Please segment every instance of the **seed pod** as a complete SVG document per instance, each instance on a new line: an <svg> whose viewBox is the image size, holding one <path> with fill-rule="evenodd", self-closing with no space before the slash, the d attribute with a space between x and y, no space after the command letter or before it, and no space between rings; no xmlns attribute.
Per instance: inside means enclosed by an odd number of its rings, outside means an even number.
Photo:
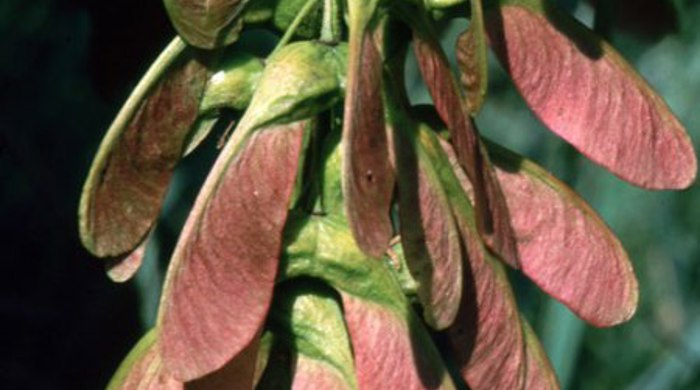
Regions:
<svg viewBox="0 0 700 390"><path fill-rule="evenodd" d="M468 29L459 36L456 45L456 55L461 73L460 81L466 92L466 102L468 111L472 115L476 115L479 111L484 101L487 89L488 81L487 53L486 34L484 28L484 24L482 6L482 0L470 0L471 6L471 17Z"/></svg>
<svg viewBox="0 0 700 390"><path fill-rule="evenodd" d="M160 348L165 364L174 377L183 380L197 379L216 370L250 346L261 330L271 301L289 203L297 174L305 123L297 122L292 124L270 126L244 139L232 137L218 158L207 179L182 232L171 261L163 291L158 323L162 333ZM238 302L239 308L232 306L230 302Z"/></svg>
<svg viewBox="0 0 700 390"><path fill-rule="evenodd" d="M311 41L301 41L284 46L269 59L248 108L240 122L237 132L248 131L273 123L287 123L302 119L310 118L329 108L341 99L344 86L344 72L348 50L345 45L333 46Z"/></svg>
<svg viewBox="0 0 700 390"><path fill-rule="evenodd" d="M307 276L323 279L341 294L346 322L353 347L359 389L377 389L388 385L403 389L454 389L454 385L446 371L444 364L427 331L416 315L385 261L379 261L364 254L357 245L349 228L347 220L341 212L311 219L301 218L290 221L287 228L289 242L285 247L284 262L279 274L284 279ZM336 182L329 187L340 190Z"/></svg>
<svg viewBox="0 0 700 390"><path fill-rule="evenodd" d="M120 366L108 385L106 390L132 390L136 389L147 390L206 390L226 388L233 389L251 389L254 376L259 344L257 341L253 343L237 357L229 362L220 370L198 380L187 383L177 380L166 370L161 357L158 346L160 334L157 327L148 331L133 348Z"/></svg>
<svg viewBox="0 0 700 390"><path fill-rule="evenodd" d="M238 37L243 24L240 16L248 0L164 0L165 6L171 21L178 33L187 43L200 48L210 49L227 45L236 41Z"/></svg>
<svg viewBox="0 0 700 390"><path fill-rule="evenodd" d="M217 66L218 70L213 73L206 86L200 106L201 115L206 115L218 109L227 108L237 110L244 110L250 102L263 72L264 66L263 61L252 55L238 51L227 53Z"/></svg>
<svg viewBox="0 0 700 390"><path fill-rule="evenodd" d="M121 257L133 250L143 241L155 222L175 166L181 157L192 127L198 115L198 109L209 71L196 57L194 51L186 48L180 39L176 38L153 64L120 111L104 138L96 156L83 189L79 213L80 236L86 248L98 257Z"/></svg>
<svg viewBox="0 0 700 390"><path fill-rule="evenodd" d="M632 184L650 189L680 189L688 187L694 180L697 172L697 162L691 141L684 128L666 104L637 72L612 47L566 13L559 11L550 1L536 0L508 0L498 9L487 13L486 25L492 46L528 105L545 126L568 142L593 161Z"/></svg>
<svg viewBox="0 0 700 390"><path fill-rule="evenodd" d="M489 148L492 152L498 178L501 183L509 208L520 254L522 271L547 293L563 303L584 320L596 326L612 326L628 320L636 310L638 299L638 284L626 252L619 241L593 209L569 187L551 175L543 168L528 160L493 143L489 143Z"/></svg>
<svg viewBox="0 0 700 390"><path fill-rule="evenodd" d="M224 109L244 110L248 105L256 88L264 68L263 61L247 53L236 51L227 53L218 66L218 70L212 75L207 83L200 106L200 117L190 134L184 154L187 155L195 149L207 136L213 128L219 118L219 110Z"/></svg>
<svg viewBox="0 0 700 390"><path fill-rule="evenodd" d="M401 239L407 263L412 275L418 283L418 296L423 307L423 315L427 323L435 329L442 330L452 324L459 309L462 291L462 280L463 250L460 244L459 233L445 191L438 175L424 157L419 154L417 141L402 134L407 127L416 126L406 118L400 117L399 110L393 109L390 114L392 126L396 131L394 138L396 144L399 209Z"/></svg>
<svg viewBox="0 0 700 390"><path fill-rule="evenodd" d="M272 19L279 0L256 0L251 3L244 9L243 20L245 24L255 24L267 22Z"/></svg>
<svg viewBox="0 0 700 390"><path fill-rule="evenodd" d="M467 174L475 189L475 206L477 222L480 232L489 247L499 254L503 260L513 267L518 268L518 253L506 203L485 149L481 143L478 130L467 109L467 105L447 61L445 54L441 49L431 25L423 18L413 18L413 43L420 70L435 104L436 110L449 130L460 164Z"/></svg>
<svg viewBox="0 0 700 390"><path fill-rule="evenodd" d="M178 390L183 390L185 385L181 382L176 380L165 371L157 348L158 334L155 329L150 329L132 349L122 363L107 386L107 390L149 389Z"/></svg>
<svg viewBox="0 0 700 390"><path fill-rule="evenodd" d="M520 389L524 383L527 369L524 341L518 309L509 283L503 267L485 246L476 227L474 210L465 192L461 187L458 175L464 175L460 168L454 171L434 132L422 126L420 133L412 136L420 138L421 147L426 163L430 163L438 174L448 196L451 208L460 231L467 254L464 268L464 279L461 305L454 324L447 329L448 339L451 344L457 366L462 376L470 388L479 389L491 388ZM444 150L456 158L450 148Z"/></svg>
<svg viewBox="0 0 700 390"><path fill-rule="evenodd" d="M370 23L375 14L376 0L366 4L362 0L349 1L349 55L347 71L348 84L344 108L342 170L342 182L347 214L354 237L362 250L371 256L379 258L385 254L393 232L390 216L390 210L395 181L395 175L389 156L388 139L384 122L384 113L382 97L382 59L377 47Z"/></svg>

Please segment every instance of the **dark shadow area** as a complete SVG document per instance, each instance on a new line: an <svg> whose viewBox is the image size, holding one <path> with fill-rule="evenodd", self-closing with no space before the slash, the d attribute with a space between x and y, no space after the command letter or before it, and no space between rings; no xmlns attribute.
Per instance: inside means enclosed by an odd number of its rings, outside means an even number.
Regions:
<svg viewBox="0 0 700 390"><path fill-rule="evenodd" d="M286 389L291 388L292 378L292 374L291 370L292 364L292 356L286 344L275 339L272 344L265 371L264 371L256 388L258 390L265 390Z"/></svg>
<svg viewBox="0 0 700 390"><path fill-rule="evenodd" d="M675 7L673 0L616 0L611 2L610 0L595 0L590 2L595 4L596 9L603 7L611 7L610 30L608 31L618 30L649 42L655 42L660 40L669 34L675 34L681 32L681 27L680 18ZM691 3L689 0L685 3ZM605 5L611 3L613 5Z"/></svg>
<svg viewBox="0 0 700 390"><path fill-rule="evenodd" d="M603 40L568 13L562 10L549 1L545 1L544 11L549 23L563 34L574 44L575 44L581 53L592 59L600 59L604 53L602 47Z"/></svg>
<svg viewBox="0 0 700 390"><path fill-rule="evenodd" d="M493 163L505 171L511 173L517 173L526 159L524 157L502 146L487 138L482 137L482 140L486 146Z"/></svg>
<svg viewBox="0 0 700 390"><path fill-rule="evenodd" d="M89 19L90 29L88 33L89 49L85 71L90 77L92 85L100 97L107 100L122 100L151 63L174 36L175 32L168 19L162 1L140 1L131 0L115 2L111 1L76 0L61 1L51 0L67 11L84 15Z"/></svg>
<svg viewBox="0 0 700 390"><path fill-rule="evenodd" d="M0 59L0 179L3 184L0 193L0 233L5 248L3 258L6 279L0 288L0 310L3 328L0 344L2 350L0 379L5 389L98 389L104 387L121 360L141 335L134 284L117 285L107 280L102 262L91 257L80 245L77 230L77 208L81 187L99 140L139 75L172 36L160 2L123 1L115 2L37 0L29 1L10 0L0 7L0 29L3 53Z"/></svg>
<svg viewBox="0 0 700 390"><path fill-rule="evenodd" d="M423 386L428 389L439 389L442 383L442 378L446 373L456 385L461 382L460 378L452 377L450 372L446 370L442 354L432 342L427 328L420 319L418 313L414 312L412 307L408 307L407 309L411 315L406 319L409 329L413 358L416 364L416 369Z"/></svg>

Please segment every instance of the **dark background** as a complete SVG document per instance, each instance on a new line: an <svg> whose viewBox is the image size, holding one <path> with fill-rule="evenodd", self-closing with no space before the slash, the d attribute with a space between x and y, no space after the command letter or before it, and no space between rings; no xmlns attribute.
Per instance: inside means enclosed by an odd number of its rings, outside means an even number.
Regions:
<svg viewBox="0 0 700 390"><path fill-rule="evenodd" d="M103 389L118 364L142 331L138 313L137 293L134 284L116 285L105 278L101 262L93 258L81 247L77 234L76 213L81 187L97 145L119 107L148 65L174 34L159 1L91 1L12 0L0 2L0 181L0 234L4 248L2 256L3 279L0 283L0 387L7 389Z"/></svg>
<svg viewBox="0 0 700 390"><path fill-rule="evenodd" d="M7 0L0 2L0 231L2 242L0 294L0 387L7 389L101 389L146 326L152 324L161 271L157 265L144 268L135 281L120 286L107 280L100 261L90 257L78 241L76 215L80 190L101 137L140 76L174 34L160 1L31 0ZM513 273L522 307L537 329L565 388L691 389L700 387L700 290L700 248L697 238L700 233L700 194L697 186L682 193L650 193L630 187L572 153L565 145L541 129L497 66L492 64L491 95L479 121L487 134L537 160L571 183L604 217L621 238L635 264L642 296L638 316L625 326L602 330L590 328ZM700 9L697 1L605 1L613 6L601 29L664 96L696 141L700 138ZM153 264L165 264L176 229L170 226L182 220L196 187L186 171L178 173L174 187L184 194L169 206L173 221L148 252ZM577 1L560 1L585 22L592 24L590 4ZM464 24L454 23L445 28L445 42L449 45ZM416 85L411 92L416 102L425 99L424 92ZM196 158L189 165L196 165L207 158Z"/></svg>

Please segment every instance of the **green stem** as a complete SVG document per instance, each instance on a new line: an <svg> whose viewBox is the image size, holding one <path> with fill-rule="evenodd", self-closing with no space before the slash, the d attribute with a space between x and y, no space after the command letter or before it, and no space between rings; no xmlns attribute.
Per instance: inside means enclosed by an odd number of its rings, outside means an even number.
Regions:
<svg viewBox="0 0 700 390"><path fill-rule="evenodd" d="M173 39L150 67L134 89L117 116L115 120L110 128L123 128L130 120L136 110L151 89L161 78L171 64L176 61L188 46L178 37Z"/></svg>
<svg viewBox="0 0 700 390"><path fill-rule="evenodd" d="M289 42L301 23L308 15L315 5L318 0L308 0L304 5L287 29L284 34L280 39L277 45L268 58L270 58Z"/></svg>
<svg viewBox="0 0 700 390"><path fill-rule="evenodd" d="M321 32L320 41L328 43L335 43L341 40L340 7L338 0L324 0L323 21Z"/></svg>

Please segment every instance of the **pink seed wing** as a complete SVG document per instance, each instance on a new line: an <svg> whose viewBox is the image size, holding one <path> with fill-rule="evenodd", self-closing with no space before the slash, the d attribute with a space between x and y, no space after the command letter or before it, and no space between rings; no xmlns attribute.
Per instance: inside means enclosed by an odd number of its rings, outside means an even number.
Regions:
<svg viewBox="0 0 700 390"><path fill-rule="evenodd" d="M176 377L188 380L195 379L219 368L249 345L263 324L271 300L288 208L296 177L303 137L304 121L291 124L268 128L254 133L241 151L232 157L224 150L211 173L183 231L171 263L161 305L160 321L162 329L161 350L166 364Z"/></svg>
<svg viewBox="0 0 700 390"><path fill-rule="evenodd" d="M664 102L616 51L570 17L546 5L548 16L525 5L508 5L488 14L487 27L492 45L526 102L545 125L592 160L628 182L648 189L676 189L688 187L696 176L697 164L692 144L683 127Z"/></svg>

